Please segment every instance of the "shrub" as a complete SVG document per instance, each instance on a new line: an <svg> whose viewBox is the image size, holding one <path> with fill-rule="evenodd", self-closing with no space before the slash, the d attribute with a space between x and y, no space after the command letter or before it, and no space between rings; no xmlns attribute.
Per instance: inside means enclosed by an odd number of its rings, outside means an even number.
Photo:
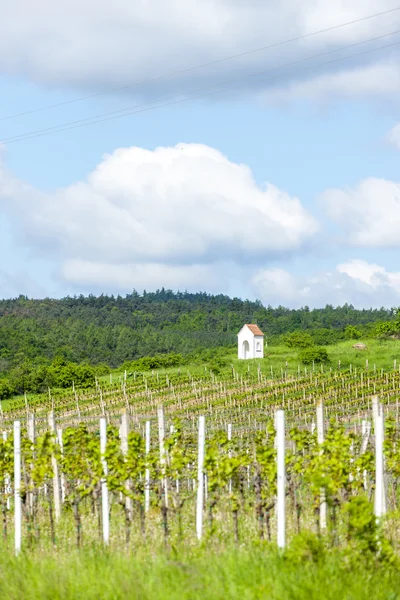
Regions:
<svg viewBox="0 0 400 600"><path fill-rule="evenodd" d="M149 371L154 369L174 367L184 364L184 360L183 356L172 352L168 354L143 357L137 360L125 362L120 369L132 372L137 371Z"/></svg>
<svg viewBox="0 0 400 600"><path fill-rule="evenodd" d="M0 400L3 400L12 396L15 390L13 388L9 381L5 379L0 379Z"/></svg>
<svg viewBox="0 0 400 600"><path fill-rule="evenodd" d="M306 348L310 347L314 345L314 341L311 335L308 333L300 331L296 331L285 335L282 338L283 343L290 348Z"/></svg>
<svg viewBox="0 0 400 600"><path fill-rule="evenodd" d="M396 336L400 331L400 323L397 321L391 322L393 321L388 321L384 322L376 322L373 332L375 337L379 339L387 338L391 336Z"/></svg>
<svg viewBox="0 0 400 600"><path fill-rule="evenodd" d="M235 352L236 346L232 348L223 347L198 350L191 353L185 357L185 362L188 364L196 364L196 365L213 363L217 362L221 366L226 366L227 362L227 357L232 351Z"/></svg>
<svg viewBox="0 0 400 600"><path fill-rule="evenodd" d="M99 376L107 375L111 372L111 368L106 364L105 363L101 363L97 365L94 368L96 376L101 377Z"/></svg>
<svg viewBox="0 0 400 600"><path fill-rule="evenodd" d="M311 335L315 345L323 346L337 343L343 339L343 332L337 329L319 328L312 331Z"/></svg>
<svg viewBox="0 0 400 600"><path fill-rule="evenodd" d="M306 365L309 365L313 363L322 363L328 361L328 354L326 349L322 347L312 347L310 348L306 348L299 353L298 357L299 361Z"/></svg>
<svg viewBox="0 0 400 600"><path fill-rule="evenodd" d="M215 375L219 375L221 371L221 369L217 362L213 362L209 364L209 368L211 372Z"/></svg>
<svg viewBox="0 0 400 600"><path fill-rule="evenodd" d="M326 550L323 538L309 531L303 531L303 532L294 536L286 551L285 556L286 559L296 564L313 562L316 563L320 562L326 557Z"/></svg>
<svg viewBox="0 0 400 600"><path fill-rule="evenodd" d="M344 332L345 338L348 340L355 340L360 338L361 337L361 333L356 327L352 325L349 325L345 328Z"/></svg>
<svg viewBox="0 0 400 600"><path fill-rule="evenodd" d="M48 369L44 380L52 387L65 388L72 387L73 382L77 388L86 388L93 387L95 382L95 372L92 366L84 363L82 364L67 362L62 363L60 360L56 359Z"/></svg>

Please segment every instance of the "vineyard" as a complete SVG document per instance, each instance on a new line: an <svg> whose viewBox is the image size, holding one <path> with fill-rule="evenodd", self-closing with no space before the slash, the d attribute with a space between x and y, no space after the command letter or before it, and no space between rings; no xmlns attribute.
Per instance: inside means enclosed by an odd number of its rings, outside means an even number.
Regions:
<svg viewBox="0 0 400 600"><path fill-rule="evenodd" d="M319 367L264 372L255 362L216 375L207 368L144 373L126 373L117 380L102 380L89 394L73 389L64 396L49 394L44 398L14 400L1 409L3 437L0 441L0 478L3 546L17 555L52 547L57 552L83 551L94 546L116 552L170 552L182 548L196 552L206 543L209 549L248 548L260 543L289 552L298 539L312 535L325 549L348 549L390 564L396 561L400 543L396 517L399 509L400 447L399 407L400 373L396 360L390 370L364 367L344 370Z"/></svg>

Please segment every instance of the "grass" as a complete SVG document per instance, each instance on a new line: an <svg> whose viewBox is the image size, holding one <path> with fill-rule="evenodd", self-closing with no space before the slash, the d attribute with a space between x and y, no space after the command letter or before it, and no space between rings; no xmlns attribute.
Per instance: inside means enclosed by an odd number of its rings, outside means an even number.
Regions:
<svg viewBox="0 0 400 600"><path fill-rule="evenodd" d="M241 527L240 535L245 544L235 547L222 536L218 537L219 544L206 543L199 547L194 541L184 547L173 546L168 552L159 548L160 544L144 545L137 541L134 552L127 553L115 548L109 551L103 549L84 531L85 547L80 551L75 550L73 528L64 531L69 543L55 549L47 543L39 549L26 550L17 558L13 556L12 548L0 546L0 595L6 599L113 600L125 599L142 600L251 600L255 599L278 600L359 600L364 599L385 600L400 600L400 570L398 566L379 563L374 559L367 561L345 548L320 552L317 542L307 546L298 543L295 536L290 536L291 545L284 555L277 553L276 546L252 542L251 527ZM337 369L340 359L342 369L352 367L365 368L367 358L371 369L392 369L394 358L400 366L400 340L383 341L365 340L366 350L356 351L351 341L327 347L331 361L324 369ZM220 370L229 373L231 363L240 374L249 368L255 373L259 362L264 375L268 377L272 366L274 376L279 378L288 361L288 373L298 372L298 350L280 346L271 346L266 351L266 356L262 361L239 361L234 354L227 354L225 367ZM185 366L180 369L200 374L204 366ZM161 372L170 372L178 369L168 369ZM103 386L109 380L106 375Z"/></svg>
<svg viewBox="0 0 400 600"><path fill-rule="evenodd" d="M337 369L340 361L341 368L346 369L351 365L358 368L365 368L367 358L369 362L369 368L373 369L375 364L377 369L393 369L394 359L397 359L397 365L400 366L400 340L390 340L380 341L372 339L367 340L357 340L357 343L362 343L366 345L366 350L358 350L352 347L356 343L354 340L341 342L334 345L326 346L329 358L328 368ZM264 354L265 358L261 361L256 360L246 361L234 359L234 366L244 368L249 363L261 363L261 367L266 376L269 368L272 367L276 376L278 376L281 368L285 369L285 363L288 362L288 367L289 371L297 371L299 365L298 356L300 349L290 349L284 345L266 347ZM300 368L304 369L304 365L300 364Z"/></svg>
<svg viewBox="0 0 400 600"><path fill-rule="evenodd" d="M357 350L353 348L355 340L347 341L326 347L328 352L329 363L323 368L337 370L340 362L340 368L346 371L350 366L364 369L368 358L370 370L374 368L388 370L393 369L394 360L397 359L397 368L400 368L400 340L394 339L381 340L368 339L356 341L366 345L366 350ZM254 371L260 365L264 376L270 377L272 371L274 378L279 378L286 367L286 361L288 365L287 370L288 374L297 374L299 366L304 370L304 365L299 364L298 355L300 349L291 349L283 345L266 346L264 359L244 360L239 360L236 353L227 353L223 358L227 366L219 368L222 376L224 372L230 371L232 364L238 373L242 374L249 368ZM204 371L204 365L193 364L179 367L157 370L161 374L177 372L180 368L182 372L190 371L193 375L201 375ZM23 400L24 396L16 396L7 400L2 400L2 407L5 412L8 407L12 407L13 401ZM53 397L63 397L72 390L52 389ZM109 385L110 375L106 375L98 378L101 385L105 388ZM123 378L123 371L113 371L112 378L114 383ZM45 394L28 394L28 400L37 398L46 399L49 395ZM316 369L320 368L317 364Z"/></svg>
<svg viewBox="0 0 400 600"><path fill-rule="evenodd" d="M135 556L92 548L68 553L30 553L16 558L5 552L0 552L0 595L8 600L81 600L127 600L251 600L255 599L288 600L359 600L363 599L394 600L400 598L400 573L399 568L351 562L344 554L333 553L316 562L309 557L302 559L292 552L282 556L272 546L258 545L253 547L229 549L213 554L205 547L190 554L163 552L151 556L143 554L139 549Z"/></svg>
<svg viewBox="0 0 400 600"><path fill-rule="evenodd" d="M365 368L367 358L370 370L374 368L388 370L393 369L394 360L397 359L397 367L400 367L400 340L395 339L383 340L367 339L365 340L350 340L327 346L329 361L325 366L325 370L331 368L336 371L339 367L339 360L341 369L349 369L350 365L357 368ZM286 368L288 362L287 373L297 374L299 366L304 372L304 365L299 363L298 356L300 349L292 348L282 345L273 345L265 348L263 359L239 360L236 353L227 353L224 357L227 366L220 368L221 374L230 370L232 364L237 372L243 373L249 368L253 370L260 364L263 375L267 377L271 377L271 367L274 378L279 378L281 374ZM204 372L204 366L192 365L185 365L180 368L184 373L187 369L193 374ZM170 373L178 371L179 367L167 369L160 369L158 373ZM362 343L366 345L366 350L358 350L352 347L356 343ZM123 378L123 372L114 371L112 380L117 381L119 377ZM98 379L106 386L109 381L109 374ZM316 369L320 368L317 364Z"/></svg>

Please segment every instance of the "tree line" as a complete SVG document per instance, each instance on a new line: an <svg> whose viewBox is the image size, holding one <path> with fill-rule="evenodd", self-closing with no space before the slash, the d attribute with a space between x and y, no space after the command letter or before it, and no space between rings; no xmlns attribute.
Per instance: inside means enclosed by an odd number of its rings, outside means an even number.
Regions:
<svg viewBox="0 0 400 600"><path fill-rule="evenodd" d="M158 357L177 354L182 362L200 356L202 352L220 348L234 348L237 334L244 323L257 323L265 333L269 345L281 342L290 343L290 338L284 337L297 332L309 335L314 345L328 345L347 338L396 335L400 330L397 308L364 309L358 310L349 304L339 307L328 305L319 309L264 306L261 302L204 293L175 292L163 288L152 293L135 291L125 296L101 295L77 296L58 299L31 299L22 295L14 299L0 300L0 388L16 394L27 385L32 391L49 384L58 387L68 387L72 381L90 384L97 374L146 357Z"/></svg>

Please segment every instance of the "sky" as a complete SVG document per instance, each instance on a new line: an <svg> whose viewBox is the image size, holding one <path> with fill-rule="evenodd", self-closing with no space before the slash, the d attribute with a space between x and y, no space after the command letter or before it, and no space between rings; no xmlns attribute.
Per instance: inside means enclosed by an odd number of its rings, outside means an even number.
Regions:
<svg viewBox="0 0 400 600"><path fill-rule="evenodd" d="M78 294L120 294L162 288L227 294L291 307L353 304L357 307L400 306L400 7L388 0L281 0L279 6L271 0L128 0L57 0L0 2L0 297L59 297Z"/></svg>

